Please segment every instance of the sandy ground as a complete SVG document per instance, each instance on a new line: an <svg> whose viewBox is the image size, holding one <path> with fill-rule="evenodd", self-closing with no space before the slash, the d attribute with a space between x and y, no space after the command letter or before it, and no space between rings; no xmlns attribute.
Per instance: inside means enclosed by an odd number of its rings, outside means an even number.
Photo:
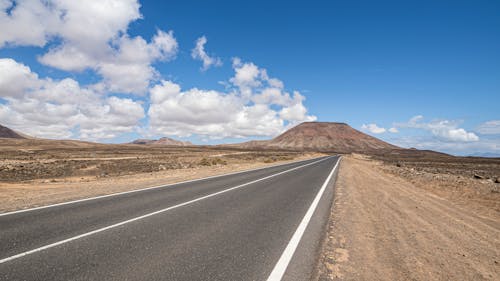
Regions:
<svg viewBox="0 0 500 281"><path fill-rule="evenodd" d="M40 179L15 183L10 182L4 183L0 182L0 212L22 209L94 196L107 194L130 190L179 182L187 180L269 166L318 157L323 155L316 153L311 153L307 154L299 154L285 158L275 158L278 159L294 159L292 160L279 160L268 162L242 160L239 164L237 159L222 165L212 165L206 166L200 165L188 168L170 169L146 173L140 173L131 175L100 177L73 177L59 178L50 180L44 179ZM240 152L236 154L244 154Z"/></svg>
<svg viewBox="0 0 500 281"><path fill-rule="evenodd" d="M320 261L317 280L500 280L500 212L497 208L499 202L483 202L475 197L481 198L486 195L461 188L475 204L467 205L463 197L457 197L446 184L446 179L436 178L432 181L424 177L414 176L412 181L391 171L385 164L359 156L348 156L343 158L336 186L336 196ZM497 194L491 189L492 199L497 200Z"/></svg>

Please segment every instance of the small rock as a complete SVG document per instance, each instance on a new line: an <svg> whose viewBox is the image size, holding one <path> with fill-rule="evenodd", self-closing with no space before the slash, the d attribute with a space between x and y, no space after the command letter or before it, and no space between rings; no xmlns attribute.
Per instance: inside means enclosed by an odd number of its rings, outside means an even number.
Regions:
<svg viewBox="0 0 500 281"><path fill-rule="evenodd" d="M500 183L500 177L496 177L498 178L495 178L494 182L496 183Z"/></svg>
<svg viewBox="0 0 500 281"><path fill-rule="evenodd" d="M484 177L480 175L476 174L475 174L472 176L476 179L484 179Z"/></svg>

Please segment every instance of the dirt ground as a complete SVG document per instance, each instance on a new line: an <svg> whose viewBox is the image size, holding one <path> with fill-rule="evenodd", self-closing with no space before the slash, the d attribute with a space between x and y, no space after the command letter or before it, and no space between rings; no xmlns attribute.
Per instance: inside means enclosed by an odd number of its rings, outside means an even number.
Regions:
<svg viewBox="0 0 500 281"><path fill-rule="evenodd" d="M336 185L336 196L320 261L317 280L500 280L500 209L499 184L492 179L473 178L474 171L458 174L431 163L423 170L416 170L409 160L394 165L387 161L376 161L360 155L343 157ZM500 170L493 165L482 170L477 164L474 169L493 175Z"/></svg>
<svg viewBox="0 0 500 281"><path fill-rule="evenodd" d="M84 143L33 141L22 141L0 140L0 212L33 207L82 198L178 182L198 178L234 172L316 157L322 155L317 153L307 153L268 151L263 152L226 150L200 147L179 147L124 145L109 145Z"/></svg>
<svg viewBox="0 0 500 281"><path fill-rule="evenodd" d="M260 151L241 151L206 147L162 146L101 144L71 141L33 140L0 139L0 182L8 182L15 183L40 179L44 179L48 181L55 181L66 178L79 178L85 181L97 178L149 173L167 170L175 170L205 166L226 165L255 162L264 162L268 163L285 160L290 160L302 153L294 152Z"/></svg>

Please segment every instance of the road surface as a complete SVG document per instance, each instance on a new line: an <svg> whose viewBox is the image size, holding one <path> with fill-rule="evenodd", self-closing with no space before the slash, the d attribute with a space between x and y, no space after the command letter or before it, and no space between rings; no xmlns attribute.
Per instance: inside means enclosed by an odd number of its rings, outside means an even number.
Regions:
<svg viewBox="0 0 500 281"><path fill-rule="evenodd" d="M339 156L319 158L261 169L138 191L119 194L24 211L0 214L0 280L306 280L313 273L320 242L328 216L334 190L333 188Z"/></svg>

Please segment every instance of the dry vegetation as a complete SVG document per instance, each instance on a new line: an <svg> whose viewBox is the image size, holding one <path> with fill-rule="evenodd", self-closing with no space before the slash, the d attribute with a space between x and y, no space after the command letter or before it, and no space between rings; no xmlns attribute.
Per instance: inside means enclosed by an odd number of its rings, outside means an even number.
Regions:
<svg viewBox="0 0 500 281"><path fill-rule="evenodd" d="M297 152L289 152L267 151L262 152L242 151L203 147L150 146L138 145L111 145L80 143L76 146L66 142L57 142L51 145L43 141L21 140L0 140L0 182L16 182L43 179L50 181L56 181L60 179L79 177L85 179L157 172L157 171L193 168L201 166L228 165L237 163L252 162L272 163L278 161L291 160L302 154Z"/></svg>
<svg viewBox="0 0 500 281"><path fill-rule="evenodd" d="M389 154L371 157L374 159L381 161L385 164L381 166L385 172L401 177L409 181L418 187L441 197L449 199L458 204L465 205L474 208L479 212L500 212L500 158L459 157L455 157L439 154L429 154L425 153L413 155L409 153L407 154Z"/></svg>
<svg viewBox="0 0 500 281"><path fill-rule="evenodd" d="M500 178L500 158L466 157L456 157L434 152L409 150L405 151L396 151L382 155L378 155L371 157L377 160L380 160L387 164L399 167L412 169L418 172L423 172L435 174L447 174L465 178L488 179L495 181Z"/></svg>
<svg viewBox="0 0 500 281"><path fill-rule="evenodd" d="M262 167L285 162L315 157L320 154L293 152L267 151L247 151L209 147L192 147L129 145L109 145L69 141L24 140L0 139L0 207L0 211L4 211L43 205L80 198L171 183L203 177Z"/></svg>

